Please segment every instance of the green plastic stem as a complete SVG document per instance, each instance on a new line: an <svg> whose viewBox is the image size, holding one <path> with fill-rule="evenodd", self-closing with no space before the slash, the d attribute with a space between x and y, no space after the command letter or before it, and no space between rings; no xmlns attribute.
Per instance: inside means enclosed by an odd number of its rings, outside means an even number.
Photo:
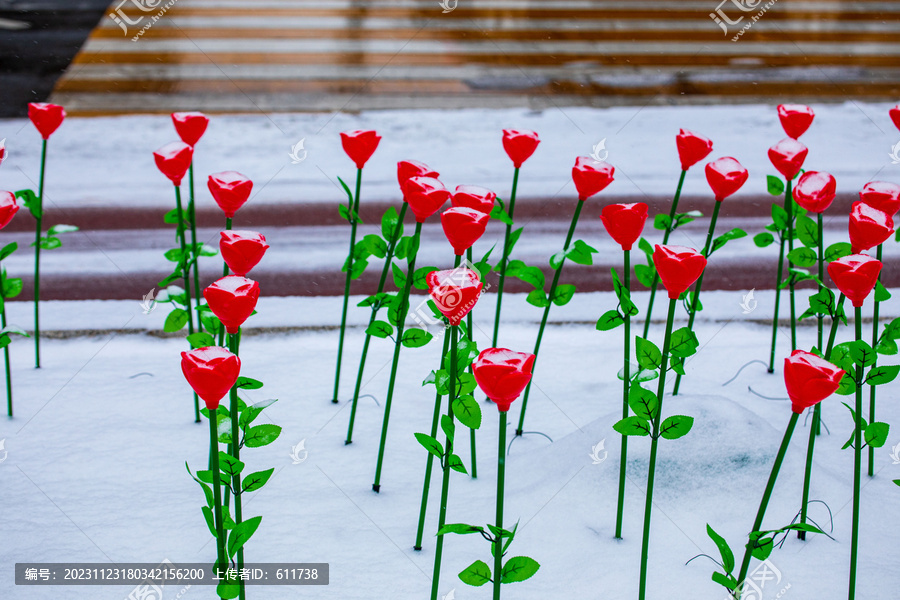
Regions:
<svg viewBox="0 0 900 600"><path fill-rule="evenodd" d="M548 298L548 303L544 310L538 332L533 353L535 357L532 368L532 378L529 382L524 394L516 436L521 436L523 433L524 422L530 390L534 379L534 369L536 369L537 357L539 352L543 334L548 320L550 310L553 304L553 299L562 271L565 261L565 257L563 257L555 272L550 288ZM567 235L563 251L568 251L572 239L577 225L578 220L584 205L584 201L579 200L573 215Z"/></svg>
<svg viewBox="0 0 900 600"><path fill-rule="evenodd" d="M792 180L787 181L785 196L785 208L788 220L788 254L794 250L794 223L792 191ZM789 275L790 304L791 326L791 351L797 350L796 324L795 281L793 275Z"/></svg>
<svg viewBox="0 0 900 600"><path fill-rule="evenodd" d="M236 385L230 389L230 410L232 442L229 446L229 452L233 458L240 461L240 440L239 417L238 390ZM235 473L232 478L232 486L234 493L235 525L239 525L242 521L242 504L241 481L240 473ZM229 335L229 349L234 355L239 355L239 333ZM239 572L244 567L244 559L243 548L239 548L237 554L237 568ZM239 600L245 599L245 583L242 578L239 582L240 590Z"/></svg>
<svg viewBox="0 0 900 600"><path fill-rule="evenodd" d="M351 410L347 436L344 444L351 444L356 412L368 351L371 340L371 334L366 333L355 385L354 393L351 403ZM409 204L404 202L399 213L397 225L392 233L391 241L388 245L376 295L383 293L392 262L396 246L397 234L402 226L403 220ZM368 326L370 327L375 321L381 307L376 303L372 308Z"/></svg>
<svg viewBox="0 0 900 600"><path fill-rule="evenodd" d="M10 352L8 343L4 348L4 353L6 377L7 404L8 408L8 417L13 417L13 400L11 374ZM6 299L2 292L2 288L0 288L0 313L0 323L4 330L7 326L7 320L5 308ZM2 273L2 266L0 266L0 273Z"/></svg>
<svg viewBox="0 0 900 600"><path fill-rule="evenodd" d="M880 302L875 298L873 312L873 324L872 349L876 348L878 344L879 332ZM876 386L870 384L869 397L869 423L875 422L876 416ZM868 477L874 477L874 447L869 446L868 451ZM877 259L882 262L883 252L883 244L877 247ZM877 351L875 354L875 361L872 365L872 369L877 366ZM881 278L881 274L879 274L879 282Z"/></svg>
<svg viewBox="0 0 900 600"><path fill-rule="evenodd" d="M627 458L627 436L621 435L621 451L619 471L619 481L617 501L617 513L615 535L615 539L622 539L622 534ZM623 367L624 371L623 390L623 419L629 417L629 406L628 402L630 383L630 340L631 316L630 311L625 311L624 324L624 342ZM630 251L624 250L624 288L630 293Z"/></svg>
<svg viewBox="0 0 900 600"><path fill-rule="evenodd" d="M663 238L663 245L667 244L670 236L674 228L675 215L677 214L677 208L680 197L687 172L687 170L683 170L681 174L671 206L669 216L670 221L664 231ZM654 270L646 316L643 332L643 336L646 340L648 337L655 297L660 280L657 272Z"/></svg>
<svg viewBox="0 0 900 600"><path fill-rule="evenodd" d="M398 312L402 316L396 326L395 341L389 385L386 397L382 429L374 483L372 487L373 491L380 492L380 483L392 401L400 352L402 345L401 341L403 336L407 312L408 312L410 291L415 272L416 252L407 258L409 266L404 288L399 299L401 308ZM412 247L417 249L421 235L422 223L417 221L414 235L411 241Z"/></svg>
<svg viewBox="0 0 900 600"><path fill-rule="evenodd" d="M438 525L438 533L446 523L446 517L449 491L450 469L449 465L453 447L453 440L448 436L446 440L444 457L442 466L443 474L441 500ZM451 348L449 394L448 410L447 414L452 424L454 419L453 404L456 399L457 367L457 354L458 326L450 326ZM437 537L432 582L431 600L438 600L444 534L437 533Z"/></svg>
<svg viewBox="0 0 900 600"><path fill-rule="evenodd" d="M217 564L217 568L224 569L226 564L225 543L225 536L223 523L220 470L218 452L218 439L216 411L209 411L210 445L210 457L211 469L213 477L214 513L214 522L216 530Z"/></svg>
<svg viewBox="0 0 900 600"><path fill-rule="evenodd" d="M47 150L47 141L45 138L42 143L41 165L40 170L38 204L38 215L36 219L35 254L34 279L34 314L35 332L34 336L35 342L35 368L40 368L40 322L39 313L40 291L40 252L41 248L40 243L42 231L43 204L45 173Z"/></svg>
<svg viewBox="0 0 900 600"><path fill-rule="evenodd" d="M188 319L188 332L190 336L194 333L194 325L191 292L190 272L187 263L182 263L182 277L186 298L186 304ZM176 202L176 207L178 223L178 239L183 258L187 255L187 245L184 224L184 212L182 208L182 204L180 186L175 185ZM200 423L199 416L200 412L198 395L193 393L195 422Z"/></svg>
<svg viewBox="0 0 900 600"><path fill-rule="evenodd" d="M784 233L779 233L781 238L779 256L777 267L777 272L775 294L775 303L772 324L772 339L770 351L770 358L768 370L769 373L774 373L774 365L776 349L776 344L780 304L781 286L783 275L783 271L785 248L785 242Z"/></svg>
<svg viewBox="0 0 900 600"><path fill-rule="evenodd" d="M332 403L337 404L339 401L338 397L339 393L340 375L345 332L351 282L354 259L354 253L356 241L357 225L357 218L359 207L359 200L361 184L362 169L358 168L357 173L355 195L351 212L351 232L350 245L347 262L347 271L343 298L342 311L335 375L335 380Z"/></svg>
<svg viewBox="0 0 900 600"><path fill-rule="evenodd" d="M690 308L689 313L688 329L692 332L695 318L700 306L700 301L699 301L705 270L701 273L696 282L693 293L688 295ZM702 253L704 257L709 257L711 251L715 229L722 202L717 200L712 216L705 245ZM679 372L676 376L673 392L673 396L677 396L679 391L682 376Z"/></svg>
<svg viewBox="0 0 900 600"><path fill-rule="evenodd" d="M477 479L477 460L476 433L476 429L470 429L470 443L471 465L471 479ZM467 335L469 342L473 341L473 308L467 315ZM471 247L467 249L467 260L469 264L473 264L473 251ZM472 366L470 363L468 372L472 373Z"/></svg>
<svg viewBox="0 0 900 600"><path fill-rule="evenodd" d="M657 413L653 421L653 426L644 519L641 556L639 593L639 600L645 600L647 575L653 488L658 447L659 432L665 388L672 329L677 299L670 299L666 324L664 342L657 395L658 401Z"/></svg>
<svg viewBox="0 0 900 600"><path fill-rule="evenodd" d="M507 425L507 412L500 412L499 429L497 489L495 526L498 530L495 537L493 587L493 600L500 600L502 577L503 535L502 537L505 484L506 433Z"/></svg>
<svg viewBox="0 0 900 600"><path fill-rule="evenodd" d="M225 341L225 332L224 327L220 325L218 335L218 346L224 346ZM226 225L225 230L228 231L232 230L233 220L231 217L226 217ZM223 262L223 277L229 276L229 269L228 264Z"/></svg>
<svg viewBox="0 0 900 600"><path fill-rule="evenodd" d="M850 568L848 600L855 600L856 590L859 535L859 525L862 465L862 430L858 423L854 423L855 430L854 437L854 489L852 515L852 527L850 561ZM861 419L863 406L862 396L863 366L857 363L855 376L856 382L855 407L857 419ZM855 325L856 341L862 341L862 316L861 307L855 307Z"/></svg>
<svg viewBox="0 0 900 600"><path fill-rule="evenodd" d="M761 531L762 524L775 483L799 417L799 413L792 412L788 425L786 429L763 495L751 532ZM748 544L743 557L737 582L740 587L743 583L748 571L752 555ZM738 586L735 596L736 600L740 600L741 590Z"/></svg>
<svg viewBox="0 0 900 600"><path fill-rule="evenodd" d="M492 339L492 347L497 347L501 312L502 300L506 276L506 269L509 256L509 244L512 228L512 224L506 224L503 248L500 264L497 298L497 303L495 313L495 318ZM509 203L507 213L510 219L513 220L519 173L520 168L516 167L514 171L514 175Z"/></svg>
<svg viewBox="0 0 900 600"><path fill-rule="evenodd" d="M199 269L198 261L199 257L197 237L195 201L194 174L193 163L190 164L189 171L189 190L190 196L188 206L188 216L190 223L191 230L193 273L194 293L196 305L197 319L197 331L200 332L204 331L200 315L201 299Z"/></svg>

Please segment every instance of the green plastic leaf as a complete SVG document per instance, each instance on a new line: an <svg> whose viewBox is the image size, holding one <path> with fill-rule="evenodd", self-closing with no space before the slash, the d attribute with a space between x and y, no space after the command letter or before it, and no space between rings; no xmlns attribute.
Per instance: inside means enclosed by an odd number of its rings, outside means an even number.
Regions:
<svg viewBox="0 0 900 600"><path fill-rule="evenodd" d="M851 395L855 393L857 387L854 379L849 373L845 373L841 380L838 388L835 393L839 395Z"/></svg>
<svg viewBox="0 0 900 600"><path fill-rule="evenodd" d="M687 327L683 327L671 333L670 354L677 357L686 358L695 354L699 346L699 341L695 333Z"/></svg>
<svg viewBox="0 0 900 600"><path fill-rule="evenodd" d="M856 365L867 367L873 365L877 359L877 355L869 344L862 340L856 340L858 341L849 342L848 346L850 350L850 355Z"/></svg>
<svg viewBox="0 0 900 600"><path fill-rule="evenodd" d="M785 190L785 184L779 177L771 175L767 175L767 190L771 195L776 196L780 196L784 194Z"/></svg>
<svg viewBox="0 0 900 600"><path fill-rule="evenodd" d="M22 201L25 207L29 209L33 217L37 219L42 217L41 203L33 190L29 189L16 191L14 195Z"/></svg>
<svg viewBox="0 0 900 600"><path fill-rule="evenodd" d="M507 225L511 226L514 224L513 220L509 217L508 213L499 205L495 204L491 211L490 216L491 220L498 220Z"/></svg>
<svg viewBox="0 0 900 600"><path fill-rule="evenodd" d="M456 523L454 524L446 524L438 530L436 535L455 534L463 535L484 532L484 527L477 526L461 523Z"/></svg>
<svg viewBox="0 0 900 600"><path fill-rule="evenodd" d="M581 240L576 240L571 248L566 251L566 257L574 263L584 265L592 265L593 263L592 255L598 251Z"/></svg>
<svg viewBox="0 0 900 600"><path fill-rule="evenodd" d="M458 574L458 578L464 583L472 586L479 587L489 582L492 574L490 567L481 560L477 560L468 567Z"/></svg>
<svg viewBox="0 0 900 600"><path fill-rule="evenodd" d="M717 533L708 523L707 526L707 531L708 535L716 545L722 558L723 569L729 574L733 571L735 564L734 554L724 538Z"/></svg>
<svg viewBox="0 0 900 600"><path fill-rule="evenodd" d="M525 581L534 575L540 569L540 564L532 558L523 556L518 556L509 559L503 566L501 573L501 583L505 584Z"/></svg>
<svg viewBox="0 0 900 600"><path fill-rule="evenodd" d="M808 248L813 249L818 249L818 225L814 220L807 216L799 216L795 224L795 230L801 243Z"/></svg>
<svg viewBox="0 0 900 600"><path fill-rule="evenodd" d="M467 372L463 372L458 378L457 392L459 396L470 394L477 388L477 382L475 379L473 374ZM468 365L463 366L468 368Z"/></svg>
<svg viewBox="0 0 900 600"><path fill-rule="evenodd" d="M571 300L574 295L576 290L576 286L572 284L560 284L554 289L551 300L556 306L564 306Z"/></svg>
<svg viewBox="0 0 900 600"><path fill-rule="evenodd" d="M630 292L621 282L615 268L611 268L611 273L614 291L624 314L637 315L639 311L631 299Z"/></svg>
<svg viewBox="0 0 900 600"><path fill-rule="evenodd" d="M596 329L602 331L608 331L613 329L624 323L624 317L616 310L611 310L604 313L597 322Z"/></svg>
<svg viewBox="0 0 900 600"><path fill-rule="evenodd" d="M889 383L895 380L900 372L900 366L878 366L871 369L868 373L865 382L866 383L873 386Z"/></svg>
<svg viewBox="0 0 900 600"><path fill-rule="evenodd" d="M453 470L463 474L469 474L462 460L459 456L455 454L451 454L448 463L448 467Z"/></svg>
<svg viewBox="0 0 900 600"><path fill-rule="evenodd" d="M262 517L257 516L245 520L237 524L230 534L228 541L228 557L234 557L238 550L243 547L255 532L260 524Z"/></svg>
<svg viewBox="0 0 900 600"><path fill-rule="evenodd" d="M244 429L248 426L261 414L263 410L278 401L275 399L267 399L246 407L240 411L239 426Z"/></svg>
<svg viewBox="0 0 900 600"><path fill-rule="evenodd" d="M432 334L419 328L415 328L404 331L401 341L404 347L412 348L416 348L424 346L433 338Z"/></svg>
<svg viewBox="0 0 900 600"><path fill-rule="evenodd" d="M23 291L23 281L19 278L5 278L5 271L2 286L2 296L6 299L11 299L16 297Z"/></svg>
<svg viewBox="0 0 900 600"><path fill-rule="evenodd" d="M196 332L188 336L187 335L187 340L190 344L192 348L199 348L212 346L216 345L215 339L209 334L205 332Z"/></svg>
<svg viewBox="0 0 900 600"><path fill-rule="evenodd" d="M511 261L511 263L516 262L522 263L521 267L514 269L513 274L507 271L507 275L514 277L530 285L538 290L543 290L545 283L545 277L542 271L538 267L525 265L522 261Z"/></svg>
<svg viewBox="0 0 900 600"><path fill-rule="evenodd" d="M550 302L545 294L542 289L535 289L528 293L526 298L526 302L532 305L537 307L542 308L549 306Z"/></svg>
<svg viewBox="0 0 900 600"><path fill-rule="evenodd" d="M774 548L773 537L769 536L763 536L763 532L753 532L750 536L750 541L748 545L751 551L751 555L758 560L766 560L770 555Z"/></svg>
<svg viewBox="0 0 900 600"><path fill-rule="evenodd" d="M394 328L388 323L380 320L375 320L366 330L366 334L380 338L386 338L394 334Z"/></svg>
<svg viewBox="0 0 900 600"><path fill-rule="evenodd" d="M1 261L9 257L13 252L17 250L18 246L17 242L12 242L5 245L0 252L0 261Z"/></svg>
<svg viewBox="0 0 900 600"><path fill-rule="evenodd" d="M874 300L877 302L885 302L891 299L891 295L889 291L888 291L879 279L876 283L874 294Z"/></svg>
<svg viewBox="0 0 900 600"><path fill-rule="evenodd" d="M852 254L852 247L850 243L844 242L840 242L828 246L825 250L824 255L824 259L826 263L829 263Z"/></svg>
<svg viewBox="0 0 900 600"><path fill-rule="evenodd" d="M729 590L734 590L737 586L738 583L735 577L731 575L727 575L716 571L712 575L711 577L714 582L719 584Z"/></svg>
<svg viewBox="0 0 900 600"><path fill-rule="evenodd" d="M638 385L632 385L629 390L628 404L636 416L646 421L652 421L656 416L659 409L659 403L656 394Z"/></svg>
<svg viewBox="0 0 900 600"><path fill-rule="evenodd" d="M189 313L185 310L177 308L170 312L165 321L163 328L165 332L175 332L181 330L188 323L189 317Z"/></svg>
<svg viewBox="0 0 900 600"><path fill-rule="evenodd" d="M385 212L382 218L381 225L382 236L386 240L393 242L401 236L403 228L399 221L399 216L397 210L391 205ZM400 226L398 231L398 225Z"/></svg>
<svg viewBox="0 0 900 600"><path fill-rule="evenodd" d="M710 255L725 245L730 241L748 236L747 232L739 228L735 228L721 235L714 239L710 253Z"/></svg>
<svg viewBox="0 0 900 600"><path fill-rule="evenodd" d="M787 213L783 207L773 203L772 212L773 223L775 227L775 231L783 231L787 229L789 220Z"/></svg>
<svg viewBox="0 0 900 600"><path fill-rule="evenodd" d="M392 263L391 265L393 280L396 287L401 290L405 288L406 282L406 275L400 267L396 263Z"/></svg>
<svg viewBox="0 0 900 600"><path fill-rule="evenodd" d="M657 369L661 366L662 356L661 352L657 346L652 342L644 338L638 336L635 341L635 345L638 363L642 368L650 370Z"/></svg>
<svg viewBox="0 0 900 600"><path fill-rule="evenodd" d="M754 236L753 240L755 245L760 248L766 247L774 243L774 237L771 233L767 232L763 232Z"/></svg>
<svg viewBox="0 0 900 600"><path fill-rule="evenodd" d="M672 219L668 215L664 214L657 214L654 218L653 227L658 230L667 231L671 227L672 223Z"/></svg>
<svg viewBox="0 0 900 600"><path fill-rule="evenodd" d="M251 390L260 389L264 386L263 382L249 377L242 376L237 379L235 384L237 388L242 389Z"/></svg>
<svg viewBox="0 0 900 600"><path fill-rule="evenodd" d="M799 267L811 267L816 265L818 260L815 252L808 248L803 247L797 248L789 252L787 256L791 263Z"/></svg>
<svg viewBox="0 0 900 600"><path fill-rule="evenodd" d="M482 413L480 405L471 395L465 395L456 399L453 405L453 411L455 416L462 424L470 429L476 430L480 428L482 421Z"/></svg>
<svg viewBox="0 0 900 600"><path fill-rule="evenodd" d="M694 420L693 417L681 415L673 415L664 420L660 427L660 436L666 439L673 440L685 436L692 428Z"/></svg>
<svg viewBox="0 0 900 600"><path fill-rule="evenodd" d="M649 288L652 286L655 276L655 271L653 267L645 265L638 264L634 266L635 277L642 286Z"/></svg>
<svg viewBox="0 0 900 600"><path fill-rule="evenodd" d="M243 462L233 457L229 454L219 450L219 463L221 472L227 476L232 477L240 473L243 469L245 465Z"/></svg>
<svg viewBox="0 0 900 600"><path fill-rule="evenodd" d="M648 436L651 432L650 424L647 420L637 416L630 416L619 421L613 426L614 430L623 435L628 436Z"/></svg>
<svg viewBox="0 0 900 600"><path fill-rule="evenodd" d="M874 448L880 448L884 446L889 435L890 426L886 423L880 422L873 422L866 427L864 431L864 437L866 444Z"/></svg>
<svg viewBox="0 0 900 600"><path fill-rule="evenodd" d="M426 280L428 275L432 272L441 270L437 267L433 266L426 266L416 269L414 274L412 286L417 289L422 290L429 290Z"/></svg>
<svg viewBox="0 0 900 600"><path fill-rule="evenodd" d="M249 428L246 433L244 442L247 447L253 448L265 446L275 441L279 436L282 430L282 427L272 424L261 424Z"/></svg>
<svg viewBox="0 0 900 600"><path fill-rule="evenodd" d="M431 454L439 458L443 458L444 450L442 445L432 436L422 433L415 433L414 435L417 441Z"/></svg>

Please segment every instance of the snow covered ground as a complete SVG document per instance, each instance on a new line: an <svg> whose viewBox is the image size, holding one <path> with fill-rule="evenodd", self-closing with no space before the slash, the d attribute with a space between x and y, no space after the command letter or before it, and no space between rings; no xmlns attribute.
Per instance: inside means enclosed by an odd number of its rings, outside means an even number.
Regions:
<svg viewBox="0 0 900 600"><path fill-rule="evenodd" d="M366 168L365 199L394 200L398 195L394 164L401 159L421 159L439 171L448 187L468 182L489 187L506 197L512 168L500 144L501 128L534 129L543 142L522 170L520 193L529 197L573 196L570 171L576 155L590 155L594 146L604 141L610 163L617 167L617 178L608 195L671 195L679 170L673 139L681 126L709 136L715 143L714 156L736 156L750 171L750 180L738 196L765 193L765 175L774 172L765 152L784 136L773 105L586 108L475 110L370 111L358 114L327 113L216 115L197 149L195 162L201 186L209 173L231 169L243 172L256 182L255 202L271 203L345 200L335 177L353 178L353 167L341 149L338 134L343 130L376 128L384 139ZM48 206L170 206L171 188L153 164L152 151L177 137L167 115L68 119L50 141L47 193ZM899 135L888 117L889 104L851 103L815 105L816 120L802 141L811 149L805 167L835 174L840 192L855 192L872 179L900 180L900 158L890 157ZM40 138L26 119L0 120L0 139L5 138L11 155L0 174L0 189L37 188ZM700 173L687 179L685 194L709 194L707 184ZM303 148L294 154L301 162L294 164L290 150L303 139ZM200 202L212 202L204 190Z"/></svg>
<svg viewBox="0 0 900 600"><path fill-rule="evenodd" d="M212 561L215 551L201 515L202 493L184 470L185 459L195 469L206 463L207 427L193 423L189 389L177 367L184 340L146 335L161 328L165 305L145 316L137 301L47 302L42 325L58 337L42 343L44 369L33 370L31 341L18 339L12 344L17 417L0 422L7 455L0 465L0 489L3 493L0 598L124 600L131 587L15 587L11 564L24 561L139 562ZM429 429L434 390L419 383L438 362L438 344L403 352L380 495L371 491L382 411L371 398L361 399L353 445L344 446L349 404L330 404L339 298L263 298L242 342L243 373L267 382L265 388L245 394L250 401L279 398L261 417L285 428L275 444L243 452L250 469L276 468L268 485L245 502L245 515L263 515L262 525L247 547L247 561L329 562L331 582L327 587L251 587L248 598L428 598L435 543L428 536L422 553L412 551L426 454L411 434ZM539 363L525 427L552 437L527 436L514 442L507 465L507 524L521 521L511 552L535 557L543 567L532 580L504 587L504 598L635 598L649 442L631 441L624 541L613 540L620 436L611 429L620 414L621 331L595 332L593 320L615 304L611 293L579 294L567 307L553 308ZM710 522L737 550L749 528L791 408L786 401L765 400L747 390L777 398L785 396L780 366L772 376L756 363L726 387L722 385L747 361L767 358L773 292L756 292L757 309L744 315L741 292L706 293L697 328L702 350L688 363L681 396L665 398L664 414L693 414L696 427L685 439L661 442L650 558L649 597L724 599L722 589L709 580L713 565L701 559L684 566L693 555L716 552L704 529ZM849 558L852 452L839 450L850 430L850 417L837 396L825 400L824 416L831 433L819 441L811 495L834 511L834 540L817 535L802 543L793 537L770 558L781 579L766 583L764 598L836 599L845 597ZM886 447L875 452L877 477L865 480L858 599L889 598L900 584L895 552L900 540L900 490L890 481L900 476L890 449L900 441L893 432ZM493 520L498 416L492 406L484 405L485 422L478 434L479 479L452 475L448 521L484 524ZM461 600L490 598L490 591L460 584L455 574L476 559L489 560L487 543L473 536L449 536L445 544L441 593ZM766 526L787 525L799 508L807 428L798 427L766 519ZM514 294L505 300L501 345L530 351L541 314ZM364 391L381 400L386 390L391 343L375 341L370 354ZM367 311L354 308L346 348L342 398L350 394ZM898 423L898 387L895 383L880 390L879 419ZM475 311L479 345L487 345L494 294L486 294ZM168 588L165 598L212 598L212 588ZM28 324L30 303L11 303L11 322ZM433 488L427 530L434 532L439 485ZM800 347L812 346L816 329L805 325L800 331ZM789 332L779 329L779 363L788 350ZM303 440L308 456L294 465L291 449ZM591 449L605 440L606 459L594 464ZM814 504L811 516L827 526L827 510ZM900 315L894 300L883 307L885 319ZM519 416L520 400L510 413L511 430ZM659 344L663 330L655 324L650 337ZM456 446L468 465L468 444ZM647 296L638 292L636 302L643 311Z"/></svg>

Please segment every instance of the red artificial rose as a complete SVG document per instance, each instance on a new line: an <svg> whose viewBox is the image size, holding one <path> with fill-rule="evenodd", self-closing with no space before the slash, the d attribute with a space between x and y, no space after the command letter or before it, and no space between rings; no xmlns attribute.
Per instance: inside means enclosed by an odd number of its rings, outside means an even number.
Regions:
<svg viewBox="0 0 900 600"><path fill-rule="evenodd" d="M676 299L685 291L699 278L707 264L707 260L702 254L691 248L672 245L656 245L653 257L653 261L661 280L667 291L669 299Z"/></svg>
<svg viewBox="0 0 900 600"><path fill-rule="evenodd" d="M8 156L8 152L5 146L5 138L2 140L0 140L0 164L1 164L5 161Z"/></svg>
<svg viewBox="0 0 900 600"><path fill-rule="evenodd" d="M713 151L713 142L705 137L684 129L680 129L679 133L676 137L676 144L683 172L686 171L691 167L708 156Z"/></svg>
<svg viewBox="0 0 900 600"><path fill-rule="evenodd" d="M450 198L451 194L437 178L416 176L409 179L405 182L402 189L405 200L414 214L417 222L422 223L439 210Z"/></svg>
<svg viewBox="0 0 900 600"><path fill-rule="evenodd" d="M705 169L708 182L715 195L716 201L720 202L732 195L740 189L748 179L748 171L735 159L731 157L723 157L707 164Z"/></svg>
<svg viewBox="0 0 900 600"><path fill-rule="evenodd" d="M536 356L532 354L512 351L504 348L488 348L480 353L478 357L472 362L472 370L477 383L487 397L497 404L498 410L502 413L508 412L513 401L517 399L531 381L533 368Z"/></svg>
<svg viewBox="0 0 900 600"><path fill-rule="evenodd" d="M852 205L849 222L849 235L853 253L858 253L875 247L886 241L894 232L893 217L862 202L858 201Z"/></svg>
<svg viewBox="0 0 900 600"><path fill-rule="evenodd" d="M226 171L210 175L208 181L208 187L215 201L225 214L227 218L233 218L235 214L249 198L253 188L253 182L241 173L233 171Z"/></svg>
<svg viewBox="0 0 900 600"><path fill-rule="evenodd" d="M462 256L484 234L489 218L488 214L471 208L463 207L452 207L441 213L441 223L446 236L457 256Z"/></svg>
<svg viewBox="0 0 900 600"><path fill-rule="evenodd" d="M893 122L898 129L900 129L900 105L898 105L891 109L890 108L889 114Z"/></svg>
<svg viewBox="0 0 900 600"><path fill-rule="evenodd" d="M241 363L240 358L224 348L215 346L196 349L180 353L182 357L181 366L185 378L197 395L203 399L209 411L216 411L222 398L227 394L234 385L240 373Z"/></svg>
<svg viewBox="0 0 900 600"><path fill-rule="evenodd" d="M490 214L493 209L494 203L496 196L494 192L480 186L468 185L458 185L451 199L452 206L457 207L468 207L485 213Z"/></svg>
<svg viewBox="0 0 900 600"><path fill-rule="evenodd" d="M630 204L614 204L604 207L600 217L608 233L625 251L631 250L633 245L641 236L648 214L648 205L644 203L634 203Z"/></svg>
<svg viewBox="0 0 900 600"><path fill-rule="evenodd" d="M191 146L180 141L178 142L172 142L166 145L154 152L154 157L156 164L159 169L166 177L170 179L175 186L180 186L181 182L188 170L191 164L193 155L193 150Z"/></svg>
<svg viewBox="0 0 900 600"><path fill-rule="evenodd" d="M229 334L236 334L245 321L254 311L260 295L259 284L255 281L236 275L228 275L218 280L205 289L203 293L211 311L218 317Z"/></svg>
<svg viewBox="0 0 900 600"><path fill-rule="evenodd" d="M245 276L260 262L269 246L266 242L266 237L257 232L237 230L221 231L219 245L221 256L233 274L241 276Z"/></svg>
<svg viewBox="0 0 900 600"><path fill-rule="evenodd" d="M433 170L427 165L419 161L410 160L408 161L399 161L397 164L397 170L398 182L402 190L403 186L408 179L418 176L435 178L439 178L439 173Z"/></svg>
<svg viewBox="0 0 900 600"><path fill-rule="evenodd" d="M802 350L794 350L790 356L786 358L784 364L784 378L787 391L792 403L792 411L797 414L801 414L806 409L817 404L832 394L836 391L845 372L819 356Z"/></svg>
<svg viewBox="0 0 900 600"><path fill-rule="evenodd" d="M900 185L886 182L868 182L859 193L860 200L868 205L892 216L900 212Z"/></svg>
<svg viewBox="0 0 900 600"><path fill-rule="evenodd" d="M576 162L572 169L572 178L579 195L579 200L583 201L605 189L614 179L615 168L606 162L596 161L589 157L580 156L576 158Z"/></svg>
<svg viewBox="0 0 900 600"><path fill-rule="evenodd" d="M209 123L209 118L201 112L176 112L171 115L175 129L182 141L193 147L197 144L204 134Z"/></svg>
<svg viewBox="0 0 900 600"><path fill-rule="evenodd" d="M65 110L62 106L46 103L29 103L28 108L29 117L32 122L41 135L45 141L59 128L66 116Z"/></svg>
<svg viewBox="0 0 900 600"><path fill-rule="evenodd" d="M13 193L6 191L0 191L0 229L5 228L16 214L20 208Z"/></svg>
<svg viewBox="0 0 900 600"><path fill-rule="evenodd" d="M836 182L834 177L828 173L812 171L807 171L800 178L793 191L793 198L796 203L810 212L817 213L822 213L830 207L836 195Z"/></svg>
<svg viewBox="0 0 900 600"><path fill-rule="evenodd" d="M344 132L340 134L343 149L350 158L356 165L358 169L362 169L377 148L381 139L375 130L353 130L355 131Z"/></svg>
<svg viewBox="0 0 900 600"><path fill-rule="evenodd" d="M774 167L785 177L789 180L793 180L800 171L808 154L808 148L803 144L792 138L785 138L772 147L768 150L768 155Z"/></svg>
<svg viewBox="0 0 900 600"><path fill-rule="evenodd" d="M858 254L853 254L829 263L827 267L828 273L838 288L852 303L854 307L861 307L868 295L872 292L876 285L883 266L882 262L866 255Z"/></svg>
<svg viewBox="0 0 900 600"><path fill-rule="evenodd" d="M778 115L783 128L786 134L792 138L797 139L807 131L812 123L815 116L814 112L809 106L796 104L778 105Z"/></svg>
<svg viewBox="0 0 900 600"><path fill-rule="evenodd" d="M534 153L540 141L538 134L532 131L507 130L504 128L502 141L504 149L516 168L520 168L525 161Z"/></svg>
<svg viewBox="0 0 900 600"><path fill-rule="evenodd" d="M462 320L474 307L480 296L483 286L476 272L465 267L458 267L453 269L438 271L433 271L426 276L426 283L437 308L449 321L451 325L458 325Z"/></svg>

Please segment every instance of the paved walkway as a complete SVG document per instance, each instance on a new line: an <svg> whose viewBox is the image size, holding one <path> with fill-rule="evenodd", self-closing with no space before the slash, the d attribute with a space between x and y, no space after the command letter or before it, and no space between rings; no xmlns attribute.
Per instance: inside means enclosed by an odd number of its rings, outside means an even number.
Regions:
<svg viewBox="0 0 900 600"><path fill-rule="evenodd" d="M106 114L201 109L207 111L292 111L430 107L434 108L577 105L606 106L626 103L743 102L786 97L794 100L895 99L900 96L900 0L455 0L427 0L115 0L103 18L56 87L53 98L75 114Z"/></svg>

